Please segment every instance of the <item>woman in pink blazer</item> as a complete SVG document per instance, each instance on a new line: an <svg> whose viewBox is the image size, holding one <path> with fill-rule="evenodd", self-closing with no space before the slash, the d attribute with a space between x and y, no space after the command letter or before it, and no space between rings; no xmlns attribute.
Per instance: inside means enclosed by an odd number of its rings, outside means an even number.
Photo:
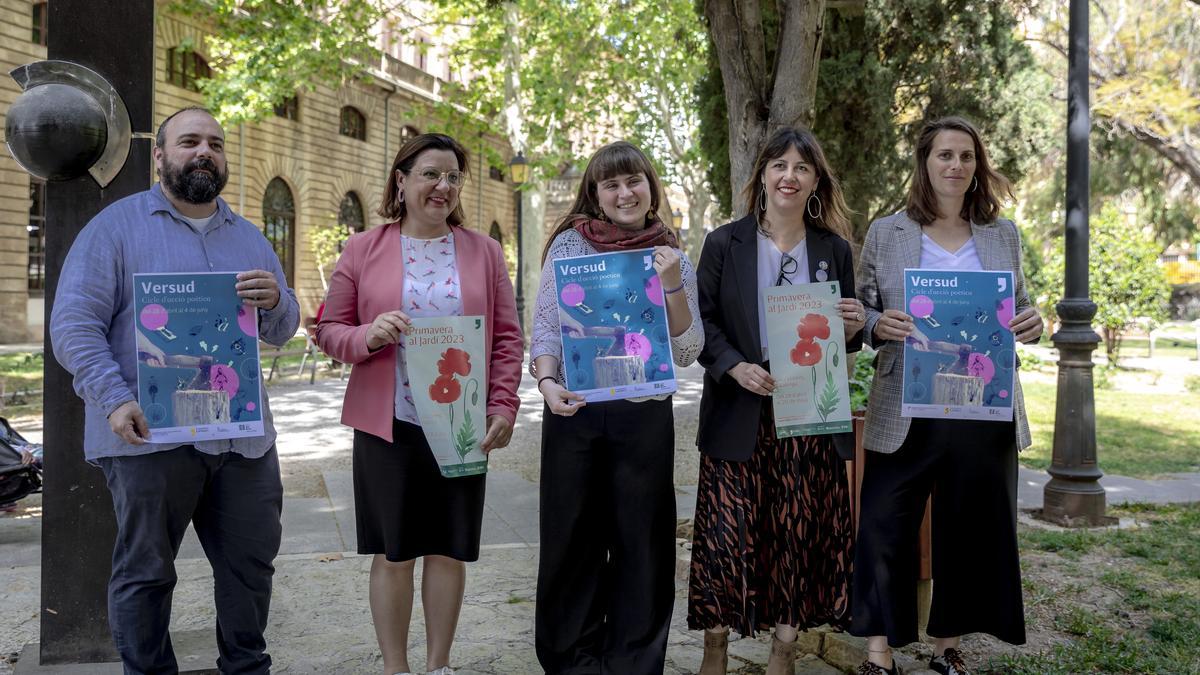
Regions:
<svg viewBox="0 0 1200 675"><path fill-rule="evenodd" d="M407 142L395 156L379 213L393 222L350 237L335 268L315 337L322 350L337 360L354 365L345 396L341 422L354 428L353 461L358 553L375 555L370 572L370 604L386 675L409 672L407 641L413 599L415 558L423 558L423 600L427 634L426 672L449 675L449 655L463 596L466 561L478 560L485 475L443 478L424 436L409 387L402 337L410 330L410 316L485 315L485 343L491 347L484 364L487 387L484 452L508 445L517 408L523 345L512 289L500 247L493 239L462 227L464 216L458 199L470 164L466 150L454 139L440 134L423 134Z"/></svg>

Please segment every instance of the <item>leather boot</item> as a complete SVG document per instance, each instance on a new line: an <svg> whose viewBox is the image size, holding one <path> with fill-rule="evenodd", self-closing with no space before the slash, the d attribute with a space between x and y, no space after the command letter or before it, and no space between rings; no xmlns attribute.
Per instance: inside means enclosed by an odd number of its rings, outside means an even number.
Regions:
<svg viewBox="0 0 1200 675"><path fill-rule="evenodd" d="M727 648L729 635L728 631L720 632L706 631L704 633L704 652L698 675L726 675L728 659Z"/></svg>
<svg viewBox="0 0 1200 675"><path fill-rule="evenodd" d="M794 665L797 640L786 642L782 641L773 633L771 650L766 669L766 675L794 675Z"/></svg>

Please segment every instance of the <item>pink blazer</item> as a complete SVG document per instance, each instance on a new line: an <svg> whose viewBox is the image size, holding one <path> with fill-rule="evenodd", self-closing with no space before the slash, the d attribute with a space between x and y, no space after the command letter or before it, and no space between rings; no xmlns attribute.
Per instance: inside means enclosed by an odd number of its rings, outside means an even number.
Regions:
<svg viewBox="0 0 1200 675"><path fill-rule="evenodd" d="M325 310L315 330L315 341L324 352L339 361L354 365L346 391L341 421L346 425L392 442L397 348L390 344L371 354L366 347L366 331L380 313L401 309L404 272L399 223L391 223L354 235L348 240L334 270L326 298ZM456 260L459 271L464 315L484 315L486 319L485 344L492 346L485 364L488 386L486 415L501 415L513 424L519 403L517 391L522 372L523 342L512 287L499 244L487 236L459 227L453 228Z"/></svg>

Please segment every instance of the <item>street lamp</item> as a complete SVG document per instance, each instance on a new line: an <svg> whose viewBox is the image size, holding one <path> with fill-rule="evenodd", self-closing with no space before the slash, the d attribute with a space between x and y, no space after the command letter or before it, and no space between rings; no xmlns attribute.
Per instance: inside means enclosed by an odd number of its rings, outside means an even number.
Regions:
<svg viewBox="0 0 1200 675"><path fill-rule="evenodd" d="M1098 307L1089 298L1088 264L1089 246L1088 204L1089 196L1088 134L1090 130L1089 89L1088 0L1070 0L1069 10L1067 164L1066 169L1065 286L1063 299L1055 306L1062 327L1051 337L1060 354L1052 460L1048 472L1052 478L1044 487L1042 517L1058 524L1092 526L1110 523L1113 519L1105 515L1106 493L1098 481L1102 474L1097 464L1092 353L1100 340L1091 323Z"/></svg>
<svg viewBox="0 0 1200 675"><path fill-rule="evenodd" d="M683 214L679 208L675 208L671 214L673 227L677 230L682 226L683 218Z"/></svg>
<svg viewBox="0 0 1200 675"><path fill-rule="evenodd" d="M518 151L517 155L510 160L509 165L510 179L515 187L516 205L517 268L515 292L515 300L520 326L523 332L525 327L524 316L523 279L524 272L523 259L523 214L521 192L520 188L528 180L528 163L522 152Z"/></svg>

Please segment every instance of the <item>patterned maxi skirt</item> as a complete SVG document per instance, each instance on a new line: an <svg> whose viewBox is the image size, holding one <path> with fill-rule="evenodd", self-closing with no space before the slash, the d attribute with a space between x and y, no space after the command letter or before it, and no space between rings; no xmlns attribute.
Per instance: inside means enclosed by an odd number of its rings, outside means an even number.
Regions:
<svg viewBox="0 0 1200 675"><path fill-rule="evenodd" d="M800 630L826 624L843 631L849 624L854 535L847 472L828 435L776 439L771 405L764 405L755 450L749 462L726 461L703 456L701 460L689 586L688 626L695 630L727 626L748 637L779 624L796 626Z"/></svg>

